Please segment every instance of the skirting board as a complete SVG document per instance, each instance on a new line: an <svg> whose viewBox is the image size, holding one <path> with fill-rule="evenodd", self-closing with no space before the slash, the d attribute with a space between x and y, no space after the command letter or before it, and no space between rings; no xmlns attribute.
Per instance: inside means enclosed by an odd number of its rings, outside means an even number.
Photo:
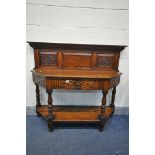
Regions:
<svg viewBox="0 0 155 155"><path fill-rule="evenodd" d="M129 115L129 107L127 107L117 106L116 108L115 106L115 111L114 115ZM26 115L36 115L36 107L34 106L27 106L26 109Z"/></svg>

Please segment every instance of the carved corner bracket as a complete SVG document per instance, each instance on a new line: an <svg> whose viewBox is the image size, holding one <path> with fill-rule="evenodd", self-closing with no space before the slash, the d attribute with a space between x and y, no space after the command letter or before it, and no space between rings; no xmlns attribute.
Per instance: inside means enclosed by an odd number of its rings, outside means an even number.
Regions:
<svg viewBox="0 0 155 155"><path fill-rule="evenodd" d="M118 85L120 81L120 77L115 77L111 79L111 88Z"/></svg>
<svg viewBox="0 0 155 155"><path fill-rule="evenodd" d="M44 87L45 87L45 77L38 74L33 73L33 82Z"/></svg>

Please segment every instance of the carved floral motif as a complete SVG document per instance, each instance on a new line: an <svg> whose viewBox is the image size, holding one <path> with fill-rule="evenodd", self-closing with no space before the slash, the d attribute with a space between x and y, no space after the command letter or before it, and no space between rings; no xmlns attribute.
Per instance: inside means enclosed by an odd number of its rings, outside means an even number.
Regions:
<svg viewBox="0 0 155 155"><path fill-rule="evenodd" d="M55 54L41 54L40 57L42 66L43 65L55 65L57 60L57 58Z"/></svg>
<svg viewBox="0 0 155 155"><path fill-rule="evenodd" d="M100 56L98 57L97 58L97 67L111 66L112 66L113 61L112 57L105 57L101 56L103 57Z"/></svg>

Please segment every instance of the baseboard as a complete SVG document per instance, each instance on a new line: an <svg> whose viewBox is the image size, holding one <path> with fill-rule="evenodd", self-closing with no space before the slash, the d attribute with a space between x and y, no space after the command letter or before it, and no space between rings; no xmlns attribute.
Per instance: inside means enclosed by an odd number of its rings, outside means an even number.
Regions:
<svg viewBox="0 0 155 155"><path fill-rule="evenodd" d="M115 108L115 112L114 115L129 115L129 107L126 107L118 106ZM26 109L26 115L36 115L36 107L34 106L27 106Z"/></svg>

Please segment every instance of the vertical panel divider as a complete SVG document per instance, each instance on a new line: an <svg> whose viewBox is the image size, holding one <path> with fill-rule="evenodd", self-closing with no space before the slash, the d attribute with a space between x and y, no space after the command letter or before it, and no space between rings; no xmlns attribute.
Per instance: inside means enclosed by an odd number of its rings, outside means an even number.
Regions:
<svg viewBox="0 0 155 155"><path fill-rule="evenodd" d="M62 51L60 50L58 50L58 55L57 60L59 69L60 68L62 68Z"/></svg>
<svg viewBox="0 0 155 155"><path fill-rule="evenodd" d="M34 53L35 65L35 69L36 69L40 66L40 62L39 51L38 49L34 49Z"/></svg>
<svg viewBox="0 0 155 155"><path fill-rule="evenodd" d="M118 52L115 52L114 62L113 66L114 70L119 71L118 68L120 55L120 51L116 51Z"/></svg>
<svg viewBox="0 0 155 155"><path fill-rule="evenodd" d="M96 67L96 52L93 52L92 55L92 61L91 59L92 68L95 69Z"/></svg>

